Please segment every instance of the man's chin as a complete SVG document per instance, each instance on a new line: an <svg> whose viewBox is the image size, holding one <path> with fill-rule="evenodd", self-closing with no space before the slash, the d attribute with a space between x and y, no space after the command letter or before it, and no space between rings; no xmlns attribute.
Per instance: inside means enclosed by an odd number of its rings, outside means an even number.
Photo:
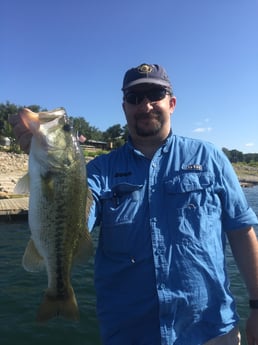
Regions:
<svg viewBox="0 0 258 345"><path fill-rule="evenodd" d="M145 129L141 128L137 127L139 128L136 128L136 132L138 136L145 137L149 137L154 136L158 134L160 130L160 126L159 128L146 129L145 127Z"/></svg>

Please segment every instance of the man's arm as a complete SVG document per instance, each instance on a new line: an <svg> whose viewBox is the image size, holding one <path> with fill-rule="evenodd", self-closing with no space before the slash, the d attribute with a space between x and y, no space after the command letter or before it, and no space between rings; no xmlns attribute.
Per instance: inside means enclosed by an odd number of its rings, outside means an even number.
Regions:
<svg viewBox="0 0 258 345"><path fill-rule="evenodd" d="M258 244L256 235L253 227L246 228L228 232L228 238L232 251L234 257L240 272L243 278L246 285L250 300L258 300ZM247 337L248 345L258 345L258 309L251 309L250 315L247 321L246 326L246 333Z"/></svg>

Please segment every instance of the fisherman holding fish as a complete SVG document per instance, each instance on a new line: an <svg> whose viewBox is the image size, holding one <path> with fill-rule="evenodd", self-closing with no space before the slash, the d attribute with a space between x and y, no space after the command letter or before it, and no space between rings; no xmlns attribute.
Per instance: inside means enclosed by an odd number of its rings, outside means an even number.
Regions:
<svg viewBox="0 0 258 345"><path fill-rule="evenodd" d="M127 143L119 149L93 159L87 166L88 184L94 199L88 221L89 230L100 225L100 233L95 259L95 283L97 299L97 310L103 344L110 345L237 345L241 343L238 327L239 319L236 309L236 302L230 290L225 258L225 248L227 239L246 286L249 296L250 313L246 325L247 345L258 345L258 245L253 225L258 224L257 217L248 204L231 165L221 150L209 143L176 135L171 130L171 116L175 110L176 102L171 83L163 67L146 63L126 71L123 82L123 106L130 135ZM29 151L31 134L26 129L20 116L15 116L10 119L22 149Z"/></svg>

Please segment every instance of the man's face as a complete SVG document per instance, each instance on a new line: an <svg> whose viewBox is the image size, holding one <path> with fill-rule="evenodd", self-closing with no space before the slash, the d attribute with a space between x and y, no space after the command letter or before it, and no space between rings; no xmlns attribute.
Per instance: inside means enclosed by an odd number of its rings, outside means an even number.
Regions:
<svg viewBox="0 0 258 345"><path fill-rule="evenodd" d="M125 92L123 107L126 117L130 134L134 138L135 136L140 137L149 137L163 134L167 136L170 129L170 118L175 106L175 97L171 97L167 90L160 86L149 84L142 84L131 88Z"/></svg>

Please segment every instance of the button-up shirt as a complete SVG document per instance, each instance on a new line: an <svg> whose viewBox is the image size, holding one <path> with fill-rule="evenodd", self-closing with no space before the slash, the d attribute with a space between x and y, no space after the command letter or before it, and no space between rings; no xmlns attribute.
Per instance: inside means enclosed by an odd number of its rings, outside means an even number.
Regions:
<svg viewBox="0 0 258 345"><path fill-rule="evenodd" d="M238 318L235 308L235 302L230 290L224 255L227 232L257 224L256 214L249 207L241 187L230 163L221 150L209 143L170 134L165 143L150 160L134 148L130 140L122 147L106 155L99 156L87 165L89 187L93 191L94 200L89 221L91 229L94 225L100 226L99 240L95 258L95 282L97 298L97 311L104 344L114 344L110 340L114 334L120 334L124 344L141 344L141 335L134 334L134 327L147 323L150 339L157 339L158 331L161 345L195 345L202 344L210 339L230 331L236 325Z"/></svg>

